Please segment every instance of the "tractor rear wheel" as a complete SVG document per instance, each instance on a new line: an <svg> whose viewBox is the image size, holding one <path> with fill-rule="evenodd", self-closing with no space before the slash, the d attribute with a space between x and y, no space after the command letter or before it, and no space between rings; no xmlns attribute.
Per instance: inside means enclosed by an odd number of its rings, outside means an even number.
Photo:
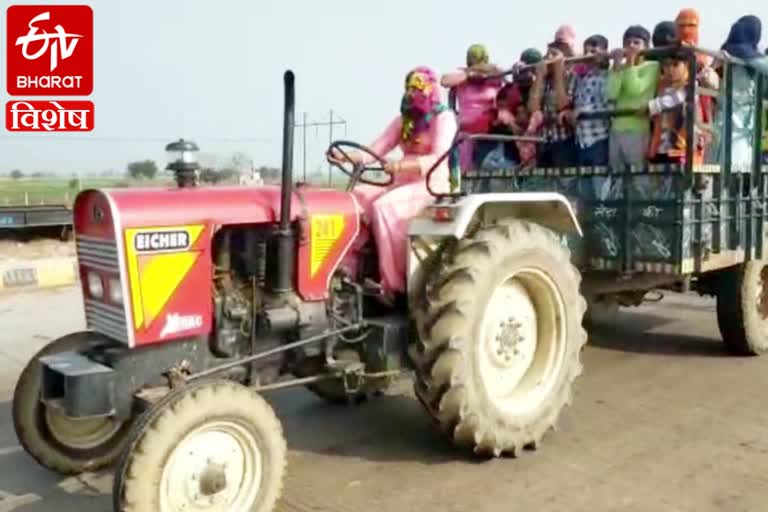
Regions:
<svg viewBox="0 0 768 512"><path fill-rule="evenodd" d="M519 454L523 448L537 446L547 431L555 425L561 411L571 400L573 380L582 372L580 353L587 339L582 324L586 303L580 292L580 274L571 263L569 251L552 231L528 221L506 220L494 226L484 228L445 251L427 279L422 300L414 301L418 310L414 316L419 334L419 343L411 352L416 368L415 394L440 428L459 445L473 448L475 453L499 456L503 453Z"/></svg>
<svg viewBox="0 0 768 512"><path fill-rule="evenodd" d="M198 381L172 391L141 417L130 437L129 443L118 464L113 490L113 505L116 512L172 511L193 510L200 512L228 511L271 512L281 495L285 471L287 446L280 423L270 405L254 391L233 381Z"/></svg>
<svg viewBox="0 0 768 512"><path fill-rule="evenodd" d="M717 317L719 329L726 348L735 355L748 356L756 356L768 353L768 261L750 261L735 268L724 271L718 276L716 292L717 300Z"/></svg>
<svg viewBox="0 0 768 512"><path fill-rule="evenodd" d="M13 419L17 437L27 453L43 466L61 474L76 474L97 469L111 465L119 456L131 425L131 421L122 422L111 418L79 419L67 417L60 412L43 404L40 399L42 380L42 373L39 359L45 356L68 351L82 351L90 347L91 333L78 332L54 340L34 355L22 372L15 389L13 400Z"/></svg>

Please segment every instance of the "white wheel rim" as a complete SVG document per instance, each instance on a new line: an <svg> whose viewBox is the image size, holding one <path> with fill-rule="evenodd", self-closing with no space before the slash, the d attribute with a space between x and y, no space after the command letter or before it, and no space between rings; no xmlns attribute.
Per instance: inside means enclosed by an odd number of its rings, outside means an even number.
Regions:
<svg viewBox="0 0 768 512"><path fill-rule="evenodd" d="M253 433L236 422L228 421L216 421L199 427L190 433L176 446L163 470L160 486L160 512L198 511L215 512L251 510L257 501L261 487L263 464L260 444Z"/></svg>
<svg viewBox="0 0 768 512"><path fill-rule="evenodd" d="M479 374L487 394L495 405L507 414L520 415L528 414L542 405L555 388L564 365L566 347L565 306L558 288L549 276L536 268L524 268L506 277L492 293L487 305L480 325L479 342L476 346Z"/></svg>
<svg viewBox="0 0 768 512"><path fill-rule="evenodd" d="M43 406L45 410L45 420L48 430L55 440L66 447L79 450L86 450L95 448L110 440L122 426L122 422L109 418L90 418L86 419L70 418L47 406Z"/></svg>

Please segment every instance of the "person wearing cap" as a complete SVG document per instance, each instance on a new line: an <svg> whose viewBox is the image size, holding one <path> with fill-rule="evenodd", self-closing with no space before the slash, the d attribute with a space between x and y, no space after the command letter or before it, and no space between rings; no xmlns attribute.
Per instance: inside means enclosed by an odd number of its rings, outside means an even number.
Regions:
<svg viewBox="0 0 768 512"><path fill-rule="evenodd" d="M654 60L645 60L641 53L649 47L650 33L643 26L633 25L626 30L623 37L623 49L612 52L613 65L608 77L607 90L608 100L613 102L616 109L636 112L636 114L613 117L610 139L610 165L614 171L619 172L629 167L641 167L645 165L650 138L650 121L647 114L641 113L656 94L659 81L660 71L659 63Z"/></svg>
<svg viewBox="0 0 768 512"><path fill-rule="evenodd" d="M523 51L518 62L513 66L514 78L512 82L505 85L499 92L497 99L497 118L493 133L523 136L537 136L542 124L542 114L532 116L528 107L530 94L535 78L535 65L544 60L541 52L534 48L529 48ZM499 161L505 165L516 164L525 169L536 166L536 144L531 142L516 141L502 143L494 154L489 154L490 159L495 162L488 162L488 167L500 167ZM482 167L487 167L485 162Z"/></svg>
<svg viewBox="0 0 768 512"><path fill-rule="evenodd" d="M537 64L535 81L529 99L529 110L532 116L539 114L543 116L544 123L542 133L545 140L538 153L538 166L543 167L567 167L576 164L576 147L573 127L567 114L571 109L575 81L573 73L566 69L564 59L573 56L573 48L566 42L557 40L549 43L545 60Z"/></svg>

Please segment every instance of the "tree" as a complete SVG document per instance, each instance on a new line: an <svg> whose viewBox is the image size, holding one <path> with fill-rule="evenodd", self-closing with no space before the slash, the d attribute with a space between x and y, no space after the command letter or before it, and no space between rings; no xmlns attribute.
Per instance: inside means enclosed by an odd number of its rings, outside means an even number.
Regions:
<svg viewBox="0 0 768 512"><path fill-rule="evenodd" d="M15 169L10 173L11 178L17 180L23 177L24 175L21 170Z"/></svg>
<svg viewBox="0 0 768 512"><path fill-rule="evenodd" d="M128 173L132 178L137 179L143 178L152 179L157 175L158 168L155 162L151 160L145 160L143 161L138 161L129 163L127 169Z"/></svg>
<svg viewBox="0 0 768 512"><path fill-rule="evenodd" d="M281 179L281 170L277 168L270 167L264 166L260 166L257 170L264 181L272 183L279 182Z"/></svg>
<svg viewBox="0 0 768 512"><path fill-rule="evenodd" d="M205 167L200 169L200 181L204 183L209 183L214 184L219 181L219 174L211 167Z"/></svg>

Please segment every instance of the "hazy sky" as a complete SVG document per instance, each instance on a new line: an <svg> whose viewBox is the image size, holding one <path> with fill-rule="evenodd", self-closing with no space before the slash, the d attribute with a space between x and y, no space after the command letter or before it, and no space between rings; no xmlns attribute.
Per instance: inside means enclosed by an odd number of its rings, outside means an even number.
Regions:
<svg viewBox="0 0 768 512"><path fill-rule="evenodd" d="M619 46L622 32L630 24L644 24L650 31L659 20L673 19L681 7L697 7L702 17L702 46L719 47L733 22L741 15L754 14L768 21L768 2L753 0L682 2L671 0L612 2L551 0L528 2L477 0L466 3L429 0L414 1L290 0L267 2L260 0L91 0L95 25L95 130L88 134L13 135L4 130L0 138L1 171L19 168L26 172L123 170L128 161L146 158L162 161L164 144L181 136L197 141L202 151L225 157L235 151L247 152L257 164L279 165L281 149L282 72L290 67L297 75L297 122L307 110L311 121L327 120L331 108L347 121L347 137L367 144L397 112L404 73L415 65L427 64L442 72L462 64L466 47L473 42L486 43L498 64L511 65L525 46L544 47L560 24L571 23L577 30L579 41L596 32L608 37L612 46ZM308 130L310 170L318 166L328 140L327 128ZM296 167L302 169L301 131L297 131ZM5 106L5 59L0 72ZM0 41L5 42L5 10ZM4 2L2 6L43 2Z"/></svg>

